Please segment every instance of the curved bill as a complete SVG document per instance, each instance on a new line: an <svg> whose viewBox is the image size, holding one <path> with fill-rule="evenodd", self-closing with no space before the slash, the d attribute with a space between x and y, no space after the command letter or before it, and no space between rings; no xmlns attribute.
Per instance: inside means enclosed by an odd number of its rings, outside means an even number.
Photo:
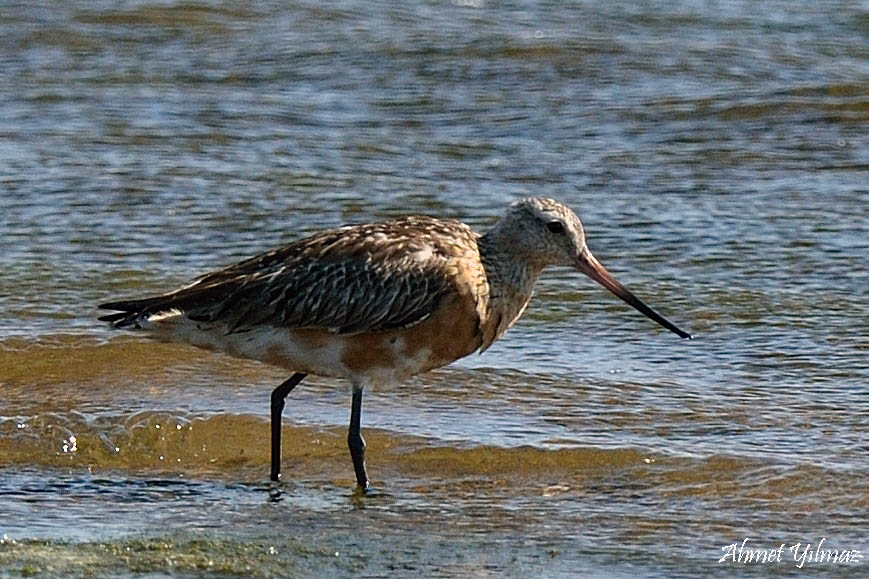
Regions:
<svg viewBox="0 0 869 579"><path fill-rule="evenodd" d="M617 281L586 248L579 256L576 265L576 269L590 277L625 302L652 320L683 338L692 339L691 334L683 331L653 310Z"/></svg>

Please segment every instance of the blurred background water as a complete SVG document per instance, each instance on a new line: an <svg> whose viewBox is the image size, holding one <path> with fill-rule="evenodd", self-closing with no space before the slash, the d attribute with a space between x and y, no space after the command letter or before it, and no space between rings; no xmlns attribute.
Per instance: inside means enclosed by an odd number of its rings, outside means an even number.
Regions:
<svg viewBox="0 0 869 579"><path fill-rule="evenodd" d="M869 195L869 4L844 1L652 1L502 2L470 1L387 2L0 2L0 576L324 576L680 576L749 574L859 576L868 564L807 563L799 570L787 551L781 564L718 563L724 546L747 539L754 548L801 543L866 552L869 505ZM524 320L485 354L367 396L363 427L369 442L369 471L381 496L357 500L344 438L350 403L346 385L311 378L290 397L285 422L285 485L268 485L268 393L286 376L276 369L112 332L96 321L95 304L118 297L166 291L204 272L327 227L413 213L459 218L484 231L512 200L531 195L558 197L583 218L592 250L627 286L698 339L681 342L572 271L548 271Z"/></svg>

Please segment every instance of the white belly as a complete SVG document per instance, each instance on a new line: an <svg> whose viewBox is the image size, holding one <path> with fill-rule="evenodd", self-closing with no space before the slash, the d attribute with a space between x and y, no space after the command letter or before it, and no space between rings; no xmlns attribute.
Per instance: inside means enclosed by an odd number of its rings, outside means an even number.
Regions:
<svg viewBox="0 0 869 579"><path fill-rule="evenodd" d="M173 342L180 342L246 359L256 360L290 370L324 376L345 378L360 385L401 381L426 369L431 350L407 352L402 337L384 334L377 347L372 349L369 359L360 359L358 347L350 349L350 342L357 337L329 333L324 331L295 330L269 326L259 326L253 329L229 333L225 325L200 323L189 320L179 311L150 318L142 327L156 338Z"/></svg>

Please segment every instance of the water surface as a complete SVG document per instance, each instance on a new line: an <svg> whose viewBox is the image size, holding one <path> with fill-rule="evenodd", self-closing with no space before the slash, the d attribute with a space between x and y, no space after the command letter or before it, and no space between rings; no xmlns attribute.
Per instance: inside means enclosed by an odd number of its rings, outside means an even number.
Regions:
<svg viewBox="0 0 869 579"><path fill-rule="evenodd" d="M721 574L860 576L867 564L797 563L718 563L724 546L744 541L759 549L810 543L868 553L869 471L869 196L869 51L866 6L856 2L490 2L357 3L84 2L0 6L0 544L0 576L393 576L689 576ZM114 332L95 321L95 304L119 297L165 291L204 272L326 227L416 213L463 219L482 232L511 201L530 195L554 196L578 210L594 253L628 287L698 339L679 341L573 271L548 270L523 321L489 351L402 384L367 393L363 421L376 497L356 498L345 440L350 398L346 384L310 377L290 397L284 427L286 484L268 485L268 392L287 377L277 369Z"/></svg>

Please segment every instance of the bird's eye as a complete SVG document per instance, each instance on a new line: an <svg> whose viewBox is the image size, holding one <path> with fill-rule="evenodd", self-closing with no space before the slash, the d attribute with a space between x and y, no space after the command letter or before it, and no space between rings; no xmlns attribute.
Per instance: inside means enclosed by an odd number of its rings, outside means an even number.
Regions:
<svg viewBox="0 0 869 579"><path fill-rule="evenodd" d="M555 234L564 234L565 230L562 222L556 220L547 223L546 226L549 231Z"/></svg>

